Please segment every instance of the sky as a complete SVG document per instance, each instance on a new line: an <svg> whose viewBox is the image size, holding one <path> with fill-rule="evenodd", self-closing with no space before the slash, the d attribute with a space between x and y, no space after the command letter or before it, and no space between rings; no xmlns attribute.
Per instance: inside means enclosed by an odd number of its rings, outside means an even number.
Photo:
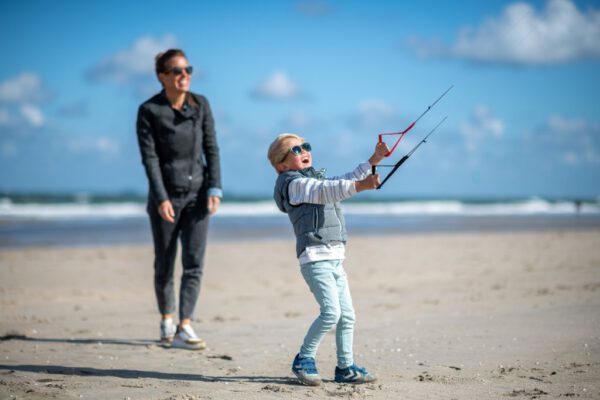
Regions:
<svg viewBox="0 0 600 400"><path fill-rule="evenodd" d="M195 69L191 89L207 97L215 117L225 196L271 196L276 174L266 158L268 145L280 132L298 133L313 145L313 165L326 168L329 175L343 175L372 154L380 133L402 131L452 84L452 90L416 124L385 163L394 164L447 115L447 119L379 191L367 193L371 197L511 197L598 198L600 194L600 1L572 0L528 1L335 1L331 0L195 1L33 1L0 3L0 185L0 192L146 193L147 184L136 139L135 124L138 106L161 89L153 70L154 55L169 48L183 48Z"/></svg>

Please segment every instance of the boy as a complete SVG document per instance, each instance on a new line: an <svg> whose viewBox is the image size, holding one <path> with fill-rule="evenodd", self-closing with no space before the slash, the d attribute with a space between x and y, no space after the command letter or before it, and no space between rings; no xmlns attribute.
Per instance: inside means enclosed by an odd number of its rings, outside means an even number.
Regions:
<svg viewBox="0 0 600 400"><path fill-rule="evenodd" d="M335 371L335 383L361 383L374 382L377 377L354 364L352 348L355 314L346 275L342 263L345 257L345 243L347 238L344 219L339 202L361 191L376 189L379 183L379 174L371 174L372 166L377 165L390 151L385 143L378 143L374 153L368 161L358 165L355 170L340 177L325 178L324 171L312 168L311 146L296 134L280 134L269 147L268 158L279 175L275 185L274 200L281 211L288 214L296 236L296 252L304 278L320 307L320 314L308 330L301 347L292 364L292 371L304 385L316 386L322 383L314 361L319 344L326 333L336 325L337 365Z"/></svg>

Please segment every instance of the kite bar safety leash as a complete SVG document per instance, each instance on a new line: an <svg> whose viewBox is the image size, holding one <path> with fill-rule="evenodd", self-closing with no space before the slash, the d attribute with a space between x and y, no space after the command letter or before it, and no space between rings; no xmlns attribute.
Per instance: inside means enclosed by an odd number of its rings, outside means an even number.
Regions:
<svg viewBox="0 0 600 400"><path fill-rule="evenodd" d="M452 85L427 108L422 114L403 131L397 132L385 133L379 134L379 144L383 141L382 137L390 135L400 135L396 142L386 156L389 157L393 152L405 134L415 126L418 121L448 93L453 87Z"/></svg>
<svg viewBox="0 0 600 400"><path fill-rule="evenodd" d="M378 191L385 183L396 171L400 167L418 148L421 144L425 143L429 137L447 118L447 115L416 145L413 149L399 160L396 164L392 165L380 165L383 166L389 166L393 168L387 175L383 181L381 182L377 188ZM376 171L376 166L372 166L374 174Z"/></svg>

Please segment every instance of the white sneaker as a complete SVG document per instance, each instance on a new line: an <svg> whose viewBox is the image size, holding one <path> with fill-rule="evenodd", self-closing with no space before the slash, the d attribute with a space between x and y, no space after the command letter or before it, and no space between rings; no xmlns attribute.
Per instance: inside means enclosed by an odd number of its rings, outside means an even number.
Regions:
<svg viewBox="0 0 600 400"><path fill-rule="evenodd" d="M160 341L167 344L172 342L176 332L176 328L174 322L173 324L173 319L170 318L161 320L160 327Z"/></svg>
<svg viewBox="0 0 600 400"><path fill-rule="evenodd" d="M172 343L173 347L188 349L193 350L200 350L204 349L208 346L205 341L197 336L190 324L188 324L178 328Z"/></svg>

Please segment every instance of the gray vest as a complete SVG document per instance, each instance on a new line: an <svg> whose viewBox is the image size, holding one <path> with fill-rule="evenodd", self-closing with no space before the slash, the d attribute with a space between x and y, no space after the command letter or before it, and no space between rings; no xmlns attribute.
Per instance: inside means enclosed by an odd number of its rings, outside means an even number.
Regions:
<svg viewBox="0 0 600 400"><path fill-rule="evenodd" d="M287 214L293 226L296 237L296 251L298 258L306 247L331 244L335 242L346 242L347 238L344 216L338 203L320 204L302 203L298 205L291 205L288 198L288 186L292 180L303 177L322 179L322 175L312 167L297 171L288 171L280 174L276 182L274 193L274 199L279 209Z"/></svg>

